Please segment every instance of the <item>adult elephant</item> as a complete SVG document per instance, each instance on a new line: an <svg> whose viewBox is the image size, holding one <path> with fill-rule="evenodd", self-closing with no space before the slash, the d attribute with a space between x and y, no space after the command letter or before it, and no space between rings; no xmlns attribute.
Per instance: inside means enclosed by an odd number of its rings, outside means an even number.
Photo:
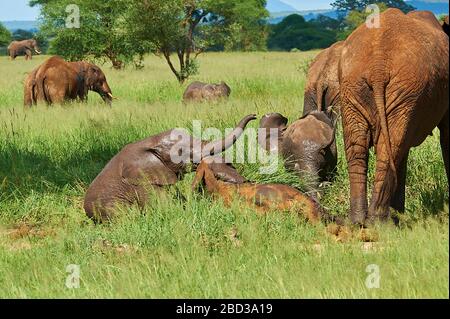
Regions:
<svg viewBox="0 0 450 319"><path fill-rule="evenodd" d="M224 98L228 98L231 93L231 88L223 81L219 84L209 84L197 81L195 81L188 86L185 91L183 95L183 103L194 102L200 102L218 100Z"/></svg>
<svg viewBox="0 0 450 319"><path fill-rule="evenodd" d="M30 107L40 101L49 104L58 103L62 103L69 100L74 100L78 99L82 101L87 100L89 90L97 92L101 96L104 101L110 105L113 98L112 93L105 76L101 69L96 65L84 61L74 62L68 62L57 56L50 58L40 66L29 74L25 81L24 88L24 106Z"/></svg>
<svg viewBox="0 0 450 319"><path fill-rule="evenodd" d="M338 65L344 43L345 42L341 41L334 44L330 47L322 51L317 56L312 63L308 72L306 88L305 89L303 115L306 115L313 111L320 111L326 113L335 122L337 111L333 108L339 106L339 88Z"/></svg>
<svg viewBox="0 0 450 319"><path fill-rule="evenodd" d="M353 222L359 224L370 224L377 220L386 220L390 215L390 206L401 213L405 209L405 184L409 149L421 144L437 125L440 130L440 140L448 179L449 107L448 82L449 78L449 39L431 12L423 12L407 15L396 9L389 9L380 15L380 28L370 28L364 24L352 33L346 41L342 50L339 69L340 79L340 98L346 155L350 182L350 217ZM366 193L367 188L368 154L371 146L375 146L376 156L376 170L371 202L368 208Z"/></svg>
<svg viewBox="0 0 450 319"><path fill-rule="evenodd" d="M152 136L140 141L127 145L115 156L110 161L90 185L85 195L84 208L88 216L96 220L106 221L114 216L114 212L117 205L130 205L137 203L140 208L144 207L148 199L149 192L162 190L164 186L175 184L185 174L187 164L193 162L198 164L204 157L217 155L232 146L250 121L256 119L256 115L248 115L241 120L233 131L223 139L211 142L203 141L192 137L182 130L174 129Z"/></svg>
<svg viewBox="0 0 450 319"><path fill-rule="evenodd" d="M27 39L29 40L15 41L11 42L7 49L11 60L14 60L17 56L21 55L25 55L26 60L30 59L31 61L32 57L32 53L33 51L37 54L41 54L37 41L34 39Z"/></svg>

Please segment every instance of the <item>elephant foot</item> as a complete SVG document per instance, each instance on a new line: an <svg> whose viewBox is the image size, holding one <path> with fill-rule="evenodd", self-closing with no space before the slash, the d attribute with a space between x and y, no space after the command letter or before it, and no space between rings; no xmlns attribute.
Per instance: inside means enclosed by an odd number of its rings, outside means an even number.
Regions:
<svg viewBox="0 0 450 319"><path fill-rule="evenodd" d="M365 225L368 226L374 225L375 223L380 222L385 223L389 221L391 216L389 207L385 208L378 208L376 209L371 207L369 210L367 217L365 221Z"/></svg>

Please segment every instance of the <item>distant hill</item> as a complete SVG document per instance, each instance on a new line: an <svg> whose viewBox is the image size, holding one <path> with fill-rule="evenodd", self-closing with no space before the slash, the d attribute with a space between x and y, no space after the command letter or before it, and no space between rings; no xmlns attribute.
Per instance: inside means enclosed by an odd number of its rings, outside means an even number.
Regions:
<svg viewBox="0 0 450 319"><path fill-rule="evenodd" d="M36 21L2 21L2 23L9 31L13 32L19 29L35 32L38 30L38 22Z"/></svg>
<svg viewBox="0 0 450 319"><path fill-rule="evenodd" d="M407 3L411 5L417 9L418 10L427 10L432 12L437 15L442 14L448 14L449 12L449 1L447 0L434 0L436 1L431 0L425 1L427 0L423 0L419 1L417 0L413 0L411 1L407 1Z"/></svg>
<svg viewBox="0 0 450 319"><path fill-rule="evenodd" d="M302 11L294 10L272 11L268 8L270 13L269 24L276 24L282 21L284 17L293 14L297 14L301 15L308 21L317 18L320 14L331 18L337 18L338 14L337 11L331 9L329 10L318 10ZM408 3L413 6L418 10L427 10L432 12L437 15L444 14L449 14L449 0L409 0ZM269 0L268 4L271 2Z"/></svg>

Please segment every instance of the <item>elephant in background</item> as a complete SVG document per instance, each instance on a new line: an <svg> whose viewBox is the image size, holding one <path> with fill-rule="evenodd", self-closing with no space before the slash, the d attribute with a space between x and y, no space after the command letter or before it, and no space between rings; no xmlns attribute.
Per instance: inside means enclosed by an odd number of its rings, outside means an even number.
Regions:
<svg viewBox="0 0 450 319"><path fill-rule="evenodd" d="M448 179L449 135L449 38L431 12L417 12L407 15L396 9L389 9L380 15L380 28L369 28L364 24L355 30L345 42L339 64L340 84L340 98L345 147L350 183L350 219L356 224L367 225L379 220L387 220L390 215L390 206L401 213L405 211L405 187L408 155L410 148L418 146L430 135L435 127L440 128L440 141ZM367 180L369 149L374 146L376 154L376 171L370 207L367 202Z"/></svg>
<svg viewBox="0 0 450 319"><path fill-rule="evenodd" d="M320 182L324 181L331 180L336 169L337 161L337 152L335 138L335 129L333 123L326 113L318 111L311 111L288 126L287 127L288 119L278 113L270 113L265 115L260 121L260 133L264 133L258 136L258 141L261 146L268 151L281 153L285 161L285 168L296 173L299 177L306 178L309 183L307 190L315 193L319 187ZM277 132L278 140L274 140L274 136L271 136L271 129Z"/></svg>
<svg viewBox="0 0 450 319"><path fill-rule="evenodd" d="M306 115L315 110L324 112L334 121L336 120L337 114L333 107L339 107L339 88L338 65L344 42L340 41L319 53L312 63L308 72L306 88L305 89L303 115Z"/></svg>
<svg viewBox="0 0 450 319"><path fill-rule="evenodd" d="M183 95L183 103L193 102L197 102L212 101L218 100L224 98L228 98L231 93L231 88L223 81L219 84L209 84L197 81L195 81L188 86L185 91Z"/></svg>
<svg viewBox="0 0 450 319"><path fill-rule="evenodd" d="M113 217L116 205L131 205L137 203L140 208L144 207L148 200L149 192L153 191L157 192L162 191L164 186L175 184L186 172L187 165L192 162L197 163L203 158L216 155L231 147L240 136L249 122L256 119L256 115L248 115L243 118L229 135L222 139L210 142L197 139L190 136L183 130L174 129L152 136L140 141L126 145L118 154L114 156L94 180L89 187L85 195L84 208L88 216L97 221L106 221ZM235 173L227 168L223 171L223 163L221 171L231 178L235 180ZM174 160L174 155L181 157Z"/></svg>
<svg viewBox="0 0 450 319"><path fill-rule="evenodd" d="M32 54L33 50L36 54L41 54L37 41L34 39L27 39L29 40L15 41L11 42L9 46L7 47L8 55L9 55L11 60L14 60L17 56L21 55L25 55L25 60L32 59Z"/></svg>
<svg viewBox="0 0 450 319"><path fill-rule="evenodd" d="M86 101L90 90L98 93L107 104L111 105L113 96L104 74L100 68L94 64L82 61L78 62L68 62L57 56L50 58L28 75L24 84L24 106L30 107L40 101L45 102L49 105L55 103L62 103L69 100L77 100Z"/></svg>

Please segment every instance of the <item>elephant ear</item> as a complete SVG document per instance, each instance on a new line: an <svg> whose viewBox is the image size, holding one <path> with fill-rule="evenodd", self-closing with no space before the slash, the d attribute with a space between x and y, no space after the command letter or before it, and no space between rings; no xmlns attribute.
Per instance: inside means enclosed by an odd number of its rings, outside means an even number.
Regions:
<svg viewBox="0 0 450 319"><path fill-rule="evenodd" d="M166 166L160 159L152 149L147 149L139 152L138 156L134 156L133 158L129 158L123 162L122 171L122 179L128 184L136 186L147 184L162 186L171 185L175 184L178 180L177 174Z"/></svg>

